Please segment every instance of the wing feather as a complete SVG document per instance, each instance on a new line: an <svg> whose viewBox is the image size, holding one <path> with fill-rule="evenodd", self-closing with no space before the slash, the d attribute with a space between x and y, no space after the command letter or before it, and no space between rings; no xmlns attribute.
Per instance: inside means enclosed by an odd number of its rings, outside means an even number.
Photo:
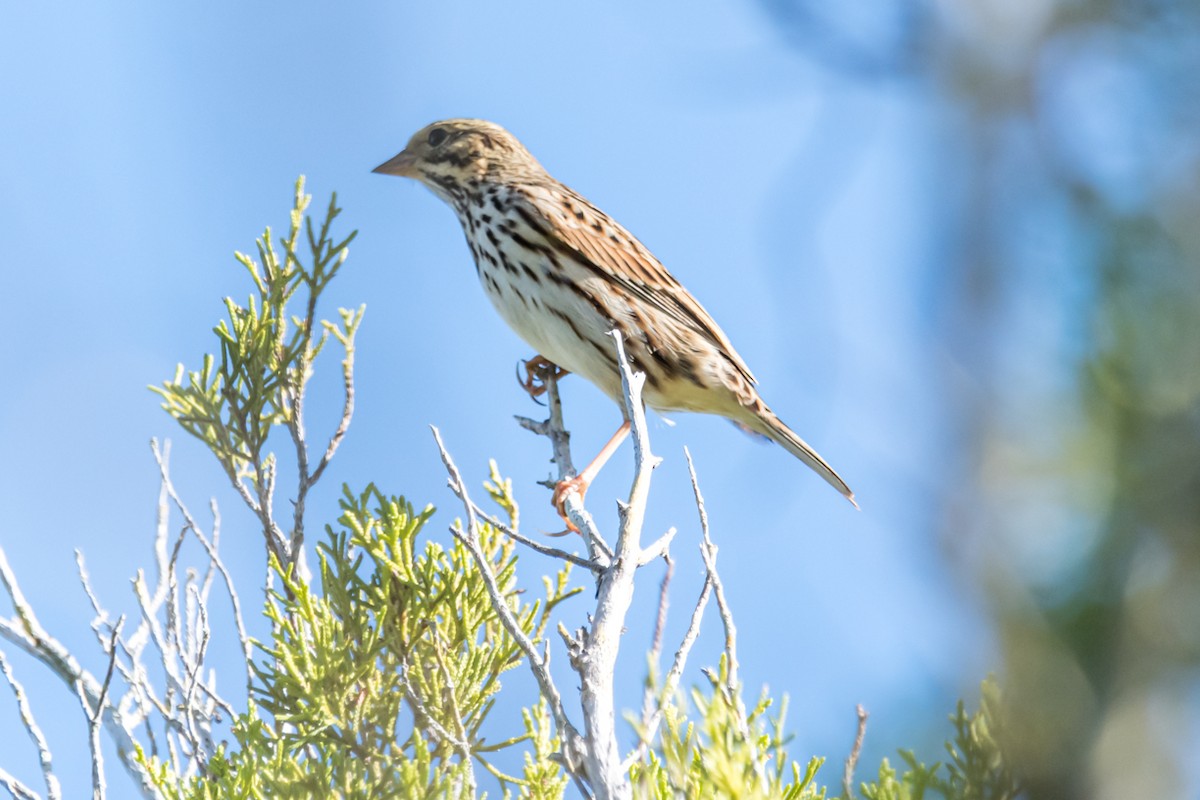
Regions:
<svg viewBox="0 0 1200 800"><path fill-rule="evenodd" d="M561 185L539 188L538 197L524 196L518 200L521 216L536 226L540 234L550 245L573 256L576 263L617 283L631 295L707 339L748 382L756 384L756 379L722 330L703 307L633 235L577 193ZM542 206L547 202L552 210L548 213Z"/></svg>

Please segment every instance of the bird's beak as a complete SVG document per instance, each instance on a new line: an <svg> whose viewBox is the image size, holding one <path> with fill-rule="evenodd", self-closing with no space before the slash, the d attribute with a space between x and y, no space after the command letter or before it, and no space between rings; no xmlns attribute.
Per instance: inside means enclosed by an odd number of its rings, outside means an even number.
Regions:
<svg viewBox="0 0 1200 800"><path fill-rule="evenodd" d="M415 169L416 157L406 149L389 160L373 169L372 172L382 174L415 178L417 174Z"/></svg>

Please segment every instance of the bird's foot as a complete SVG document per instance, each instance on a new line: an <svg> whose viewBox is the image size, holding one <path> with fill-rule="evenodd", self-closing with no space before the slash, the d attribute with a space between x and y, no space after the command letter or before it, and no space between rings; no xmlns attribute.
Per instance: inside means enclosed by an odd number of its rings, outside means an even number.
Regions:
<svg viewBox="0 0 1200 800"><path fill-rule="evenodd" d="M535 400L548 390L547 381L551 378L556 380L570 373L539 354L533 358L519 362L517 378L522 388ZM520 374L522 367L525 374L523 379Z"/></svg>
<svg viewBox="0 0 1200 800"><path fill-rule="evenodd" d="M551 502L561 519L565 522L567 529L561 532L548 534L552 536L562 536L572 533L581 533L570 519L565 506L567 497L573 492L578 493L581 503L586 495L590 482L585 476L581 475L559 481L552 495Z"/></svg>

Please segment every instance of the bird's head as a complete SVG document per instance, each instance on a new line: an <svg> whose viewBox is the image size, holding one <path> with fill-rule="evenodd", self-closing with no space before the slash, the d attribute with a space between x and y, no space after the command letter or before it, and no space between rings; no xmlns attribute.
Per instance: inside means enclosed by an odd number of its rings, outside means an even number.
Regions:
<svg viewBox="0 0 1200 800"><path fill-rule="evenodd" d="M484 120L468 119L451 119L430 124L413 135L403 151L373 170L377 173L413 178L420 181L446 199L458 189L478 184L506 181L519 181L525 177L544 174L544 170L517 139L499 125Z"/></svg>

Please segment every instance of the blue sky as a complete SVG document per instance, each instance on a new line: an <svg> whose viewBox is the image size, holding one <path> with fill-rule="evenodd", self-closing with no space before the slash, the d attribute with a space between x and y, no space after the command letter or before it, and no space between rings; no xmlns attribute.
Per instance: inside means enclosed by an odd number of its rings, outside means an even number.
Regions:
<svg viewBox="0 0 1200 800"><path fill-rule="evenodd" d="M726 587L739 625L744 678L752 694L761 684L790 695L794 756L827 755L831 784L852 738L856 702L872 712L866 764L903 746L928 745L958 696L970 697L994 660L978 597L943 550L939 488L955 468L948 440L955 432L937 394L941 354L931 340L938 292L929 185L940 157L929 97L909 83L851 84L796 55L754 4L693 3L686 13L622 1L600 5L561 4L284 6L8 6L0 13L1 223L7 247L0 277L8 332L0 356L6 387L0 409L0 541L46 626L98 670L87 602L74 577L73 547L84 551L100 595L116 610L133 610L128 580L150 562L157 483L149 438L174 439L174 479L197 512L215 495L223 510L225 555L248 586L261 574L262 539L210 458L163 413L146 386L172 376L177 361L197 367L228 295L245 298L250 288L231 252L250 249L265 224L283 228L294 178L304 173L318 208L337 190L346 229L360 229L345 271L323 311L368 304L358 349L358 410L348 439L310 506L312 527L334 520L340 483L378 486L443 509L429 531L441 537L456 510L427 427L436 423L467 478L482 481L490 457L514 480L528 531L556 529L545 489L548 449L512 422L513 414L539 414L514 382L514 364L532 354L487 305L453 213L417 184L369 174L425 123L449 116L487 117L513 130L550 171L621 221L706 305L753 369L770 404L848 479L864 508L859 513L780 448L762 446L719 419L683 415L652 425L653 447L666 461L655 477L648 531L680 526L669 642L678 639L702 578L683 445L691 447L706 496ZM71 797L86 791L88 772L67 755L85 752L85 730L75 696L26 659L14 662L53 744ZM620 420L612 403L576 378L563 386L578 461L591 456ZM623 650L621 706L636 708L658 574L645 575ZM10 694L0 696L4 767L34 783L36 756L18 736ZM589 507L609 524L631 473L626 448L589 493ZM334 423L339 401L332 381L311 408L314 433ZM721 645L716 616L709 618L692 666L713 663Z"/></svg>

